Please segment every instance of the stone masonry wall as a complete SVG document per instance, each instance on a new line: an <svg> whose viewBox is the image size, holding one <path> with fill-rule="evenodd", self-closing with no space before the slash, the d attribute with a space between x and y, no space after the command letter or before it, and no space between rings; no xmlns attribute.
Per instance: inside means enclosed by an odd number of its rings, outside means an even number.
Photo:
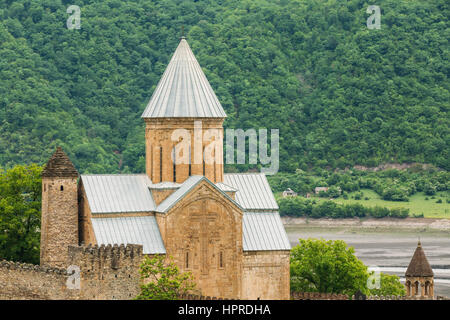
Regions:
<svg viewBox="0 0 450 320"><path fill-rule="evenodd" d="M71 299L78 299L80 294L80 290L67 290L66 283L68 275L65 269L63 269L12 262L4 261L0 261L0 300L13 300L24 299L28 300Z"/></svg>
<svg viewBox="0 0 450 320"><path fill-rule="evenodd" d="M260 299L266 300L275 299L286 300L290 299L289 257L290 251L249 251L244 253L243 272L243 290L242 299L251 299L249 300Z"/></svg>
<svg viewBox="0 0 450 320"><path fill-rule="evenodd" d="M129 244L126 246L122 245L94 246L73 246L69 247L69 264L79 266L81 271L81 297L84 299L90 299L123 300L132 299L138 295L140 279L139 272L139 266L143 259L142 246Z"/></svg>
<svg viewBox="0 0 450 320"><path fill-rule="evenodd" d="M64 267L67 260L67 252L66 248L70 245L78 245L78 195L77 178L52 178L42 177L42 211L41 234L41 242L40 261L41 265L48 265L56 267Z"/></svg>
<svg viewBox="0 0 450 320"><path fill-rule="evenodd" d="M112 300L116 299L125 300L132 299L138 295L140 282L139 265L143 260L142 246L136 245L116 246L69 246L68 251L68 264L79 267L80 273L80 284L79 289L72 289L66 285L73 283L74 275L68 273L66 269L17 263L4 261L0 261L0 299L31 299L60 300L83 299L89 300L94 299Z"/></svg>
<svg viewBox="0 0 450 320"><path fill-rule="evenodd" d="M178 129L184 129L190 139L191 151L191 175L203 175L215 183L223 181L223 119L215 118L165 118L151 119L145 119L146 123L145 140L146 138L146 173L154 184L163 181L182 183L189 177L189 162L176 165L176 176L174 179L174 171L172 157L172 153L173 147L183 140L173 142L172 135ZM211 142L212 138L208 136L207 130L214 135L218 135L215 144L217 147L214 154L215 164L213 158L210 163L205 163L205 173L203 174L203 169L202 156L204 148L209 148L213 146ZM200 155L196 161L195 156L196 154ZM178 155L184 157L179 150ZM196 122L202 126L196 127ZM210 155L214 152L206 152ZM190 155L186 155L188 159Z"/></svg>

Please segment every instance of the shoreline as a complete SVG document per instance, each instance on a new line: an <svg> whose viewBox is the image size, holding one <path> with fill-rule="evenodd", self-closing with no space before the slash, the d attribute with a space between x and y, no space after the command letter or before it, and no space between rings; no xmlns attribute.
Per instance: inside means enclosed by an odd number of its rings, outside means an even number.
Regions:
<svg viewBox="0 0 450 320"><path fill-rule="evenodd" d="M302 227L335 228L350 227L369 231L372 230L391 230L416 231L420 232L433 231L441 231L446 233L450 233L450 219L426 218L411 218L411 217L403 219L393 218L356 218L333 219L331 218L319 218L317 219L301 217L293 217L283 216L281 219L285 227Z"/></svg>

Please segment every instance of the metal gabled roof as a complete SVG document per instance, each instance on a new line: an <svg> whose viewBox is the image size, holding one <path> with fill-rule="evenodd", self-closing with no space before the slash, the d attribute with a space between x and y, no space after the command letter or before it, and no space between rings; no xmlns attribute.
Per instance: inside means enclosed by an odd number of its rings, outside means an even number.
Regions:
<svg viewBox="0 0 450 320"><path fill-rule="evenodd" d="M243 251L257 251L280 250L290 250L291 248L287 235L278 212L244 212L243 221Z"/></svg>
<svg viewBox="0 0 450 320"><path fill-rule="evenodd" d="M225 118L226 115L220 103L194 55L191 50L186 40L183 38L180 42L142 115L141 118L169 118L178 117L201 118Z"/></svg>
<svg viewBox="0 0 450 320"><path fill-rule="evenodd" d="M271 189L266 177L264 173L259 173L231 174L224 174L224 183L237 189L236 196L236 201L246 210L278 210L278 206Z"/></svg>
<svg viewBox="0 0 450 320"><path fill-rule="evenodd" d="M143 245L143 254L165 254L166 252L165 248L155 216L142 216L140 217L123 217L101 218L93 218L91 219L94 232L98 245L106 244L138 244Z"/></svg>
<svg viewBox="0 0 450 320"><path fill-rule="evenodd" d="M198 175L194 175L189 177L182 185L181 187L160 203L156 209L157 212L165 213L171 208L199 183L204 180L208 182L217 190L237 206L242 210L244 209L235 201L231 198L222 190L207 178L203 176Z"/></svg>
<svg viewBox="0 0 450 320"><path fill-rule="evenodd" d="M156 206L149 189L151 182L147 175L143 174L118 174L116 175L81 175L81 178L92 214L109 213L122 213L145 212L155 211Z"/></svg>

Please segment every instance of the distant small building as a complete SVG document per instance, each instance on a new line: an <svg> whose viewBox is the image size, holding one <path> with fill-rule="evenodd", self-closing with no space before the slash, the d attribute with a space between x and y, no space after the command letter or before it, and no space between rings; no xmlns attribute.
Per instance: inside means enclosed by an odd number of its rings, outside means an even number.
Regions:
<svg viewBox="0 0 450 320"><path fill-rule="evenodd" d="M315 190L315 194L319 194L321 191L326 192L328 191L329 187L316 187Z"/></svg>
<svg viewBox="0 0 450 320"><path fill-rule="evenodd" d="M434 274L432 269L426 257L423 249L419 240L419 242L409 265L405 274L406 281L405 286L406 286L407 296L412 297L423 297L433 299L434 295Z"/></svg>
<svg viewBox="0 0 450 320"><path fill-rule="evenodd" d="M311 193L306 193L306 198L310 198L311 197Z"/></svg>
<svg viewBox="0 0 450 320"><path fill-rule="evenodd" d="M292 190L293 189L287 188L284 192L283 190L282 196L284 197L288 197L297 196L297 193Z"/></svg>

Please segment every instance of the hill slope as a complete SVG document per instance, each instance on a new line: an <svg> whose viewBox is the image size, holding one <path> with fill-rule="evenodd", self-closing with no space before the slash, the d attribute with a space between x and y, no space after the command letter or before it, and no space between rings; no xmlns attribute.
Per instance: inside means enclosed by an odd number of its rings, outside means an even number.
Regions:
<svg viewBox="0 0 450 320"><path fill-rule="evenodd" d="M249 0L193 1L169 0L149 2L144 0L64 1L1 0L0 6L0 166L9 167L17 163L44 162L57 145L62 145L81 172L143 172L144 132L140 115L177 44L181 26L185 27L190 45L228 114L225 126L236 128L280 128L280 170L289 171L314 165L338 167L355 164L372 166L386 161L401 162L406 161L429 162L446 169L450 169L449 138L449 7L447 1L393 0L378 1L382 14L380 30L369 30L366 26L368 3L364 1L304 0L289 1ZM71 3L81 6L81 30L66 30L67 8Z"/></svg>

